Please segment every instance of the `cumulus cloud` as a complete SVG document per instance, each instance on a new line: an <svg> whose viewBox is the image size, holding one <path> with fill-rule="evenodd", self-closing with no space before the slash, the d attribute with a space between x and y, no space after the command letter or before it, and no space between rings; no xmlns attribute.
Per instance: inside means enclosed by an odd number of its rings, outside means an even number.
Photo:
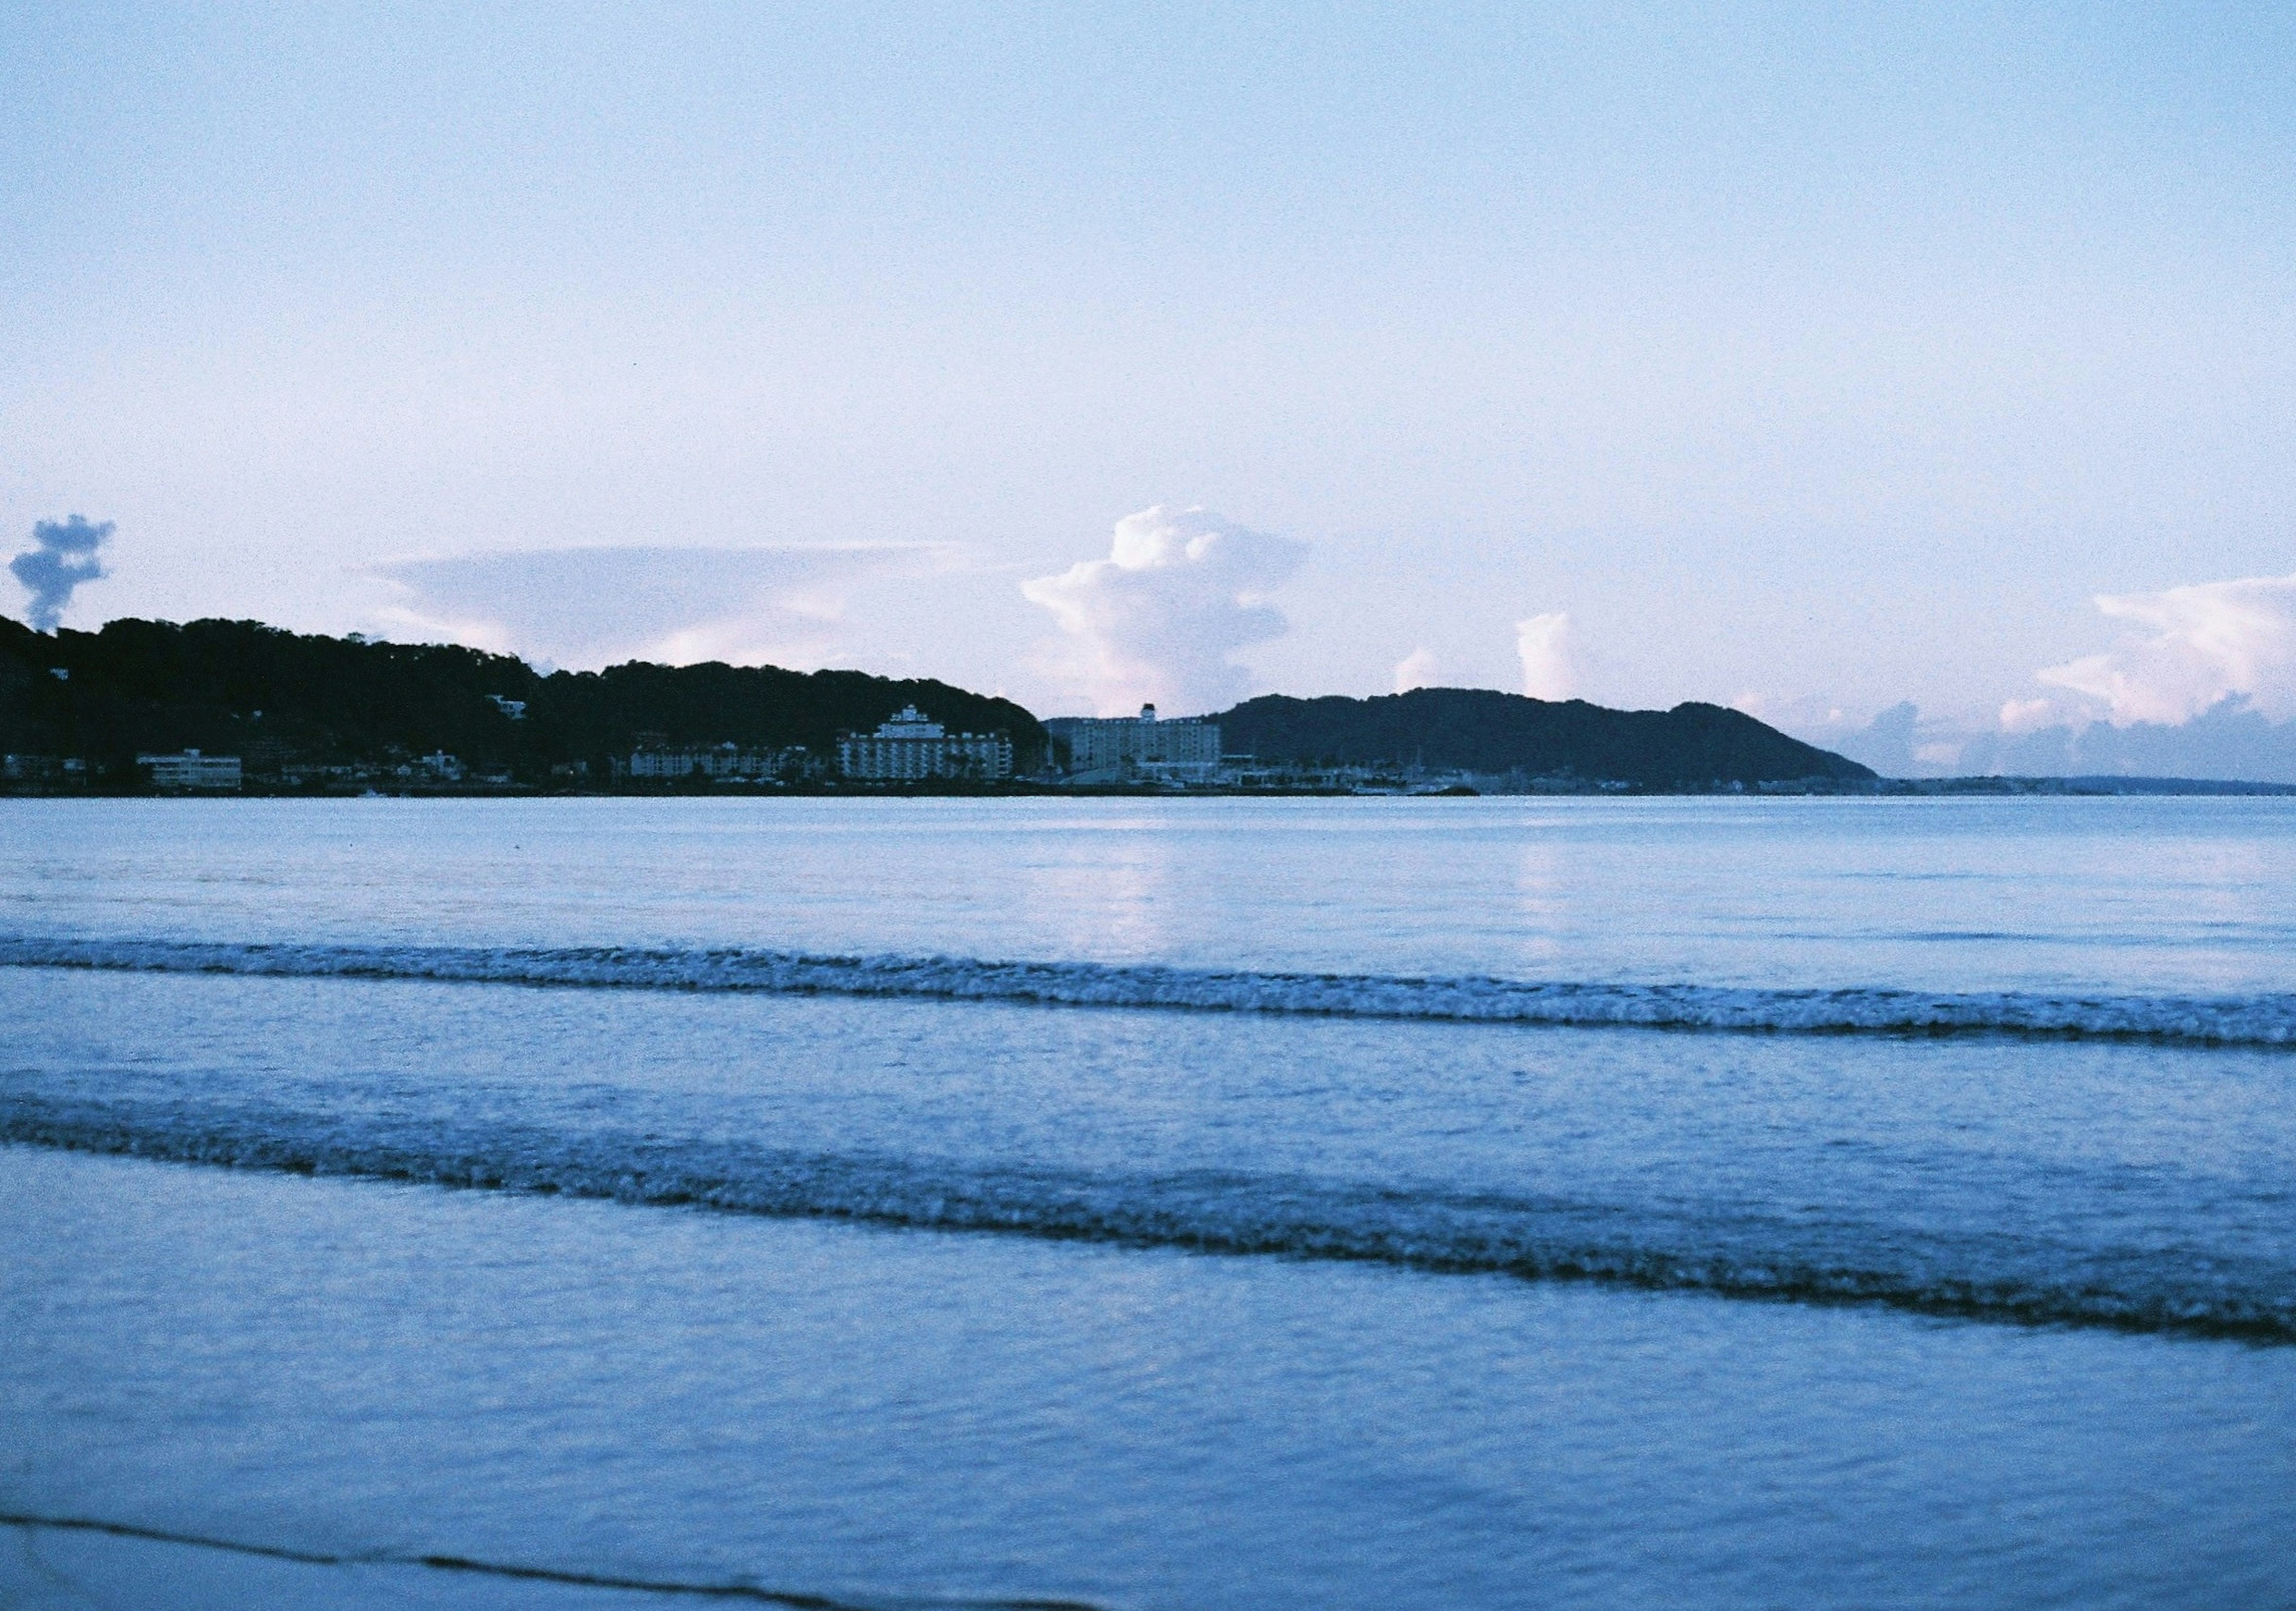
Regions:
<svg viewBox="0 0 2296 1611"><path fill-rule="evenodd" d="M1518 650L1522 664L1524 694L1537 699L1557 701L1570 699L1576 692L1577 676L1570 616L1562 612L1537 614L1516 623Z"/></svg>
<svg viewBox="0 0 2296 1611"><path fill-rule="evenodd" d="M1854 720L1840 702L1820 695L1780 696L1751 689L1732 699L1729 706L1767 724L1797 734L1805 729L1837 735L1859 726L1863 718Z"/></svg>
<svg viewBox="0 0 2296 1611"><path fill-rule="evenodd" d="M1420 687L1435 686L1439 673L1436 656L1425 646L1418 646L1394 667L1394 691L1399 695Z"/></svg>
<svg viewBox="0 0 2296 1611"><path fill-rule="evenodd" d="M30 596L27 618L36 631L53 631L77 586L102 578L106 574L95 553L116 529L112 522L92 523L75 513L63 522L38 522L34 527L32 548L15 557L8 567Z"/></svg>
<svg viewBox="0 0 2296 1611"><path fill-rule="evenodd" d="M1063 637L1056 673L1088 696L1103 714L1125 713L1143 703L1154 703L1172 713L1194 713L1219 709L1249 693L1249 673L1230 658L1238 648L1280 636L1289 625L1267 596L1295 571L1306 550L1292 539L1247 530L1199 506L1180 510L1160 505L1118 521L1109 558L1079 562L1063 573L1024 581L1022 596L1052 612Z"/></svg>
<svg viewBox="0 0 2296 1611"><path fill-rule="evenodd" d="M2046 701L2013 702L2000 721L1928 716L1906 701L1882 711L1860 727L1784 723L1792 735L1855 759L1890 777L2009 776L2035 777L2132 776L2296 783L2296 722L2273 723L2234 696L2181 723L2113 723L2068 716L2063 706Z"/></svg>
<svg viewBox="0 0 2296 1611"><path fill-rule="evenodd" d="M955 551L935 546L882 546L735 548L629 547L504 552L387 563L366 572L391 585L394 597L377 615L385 628L589 668L636 657L680 664L709 660L811 667L853 653L852 595L865 585L943 571L958 563Z"/></svg>
<svg viewBox="0 0 2296 1611"><path fill-rule="evenodd" d="M2276 721L2296 716L2296 575L2195 584L2152 594L2100 596L2095 601L2103 614L2131 626L2113 649L2040 670L2039 679L2100 703L2114 725L2184 723L2232 698Z"/></svg>
<svg viewBox="0 0 2296 1611"><path fill-rule="evenodd" d="M2013 736L2021 736L2042 730L2058 722L2054 703L2047 698L2024 701L2012 700L2005 702L1998 713L1999 727L2004 733Z"/></svg>

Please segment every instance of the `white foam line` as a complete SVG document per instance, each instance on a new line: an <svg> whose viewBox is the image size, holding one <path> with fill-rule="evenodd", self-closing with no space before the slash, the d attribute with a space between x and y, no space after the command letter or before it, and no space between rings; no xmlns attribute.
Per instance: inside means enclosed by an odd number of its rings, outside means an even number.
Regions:
<svg viewBox="0 0 2296 1611"><path fill-rule="evenodd" d="M0 1093L0 1142L246 1170L375 1179L785 1218L833 1219L924 1230L1007 1234L1229 1255L1374 1262L1442 1273L1494 1274L1805 1303L1873 1304L1963 1318L2296 1343L2296 1306L2281 1268L2253 1270L2236 1281L2174 1254L2136 1266L2107 1248L2068 1269L2062 1246L2020 1248L2000 1237L1945 1241L1884 1225L1831 1229L1816 1241L1760 1221L1640 1216L1613 1204L1388 1189L1283 1176L1139 1175L849 1156L608 1132L568 1136L483 1123L345 1123L339 1115L271 1110L202 1114Z"/></svg>
<svg viewBox="0 0 2296 1611"><path fill-rule="evenodd" d="M420 980L550 986L840 995L1581 1027L1623 1027L1807 1034L2008 1034L2259 1047L2296 1047L2296 994L2276 993L2218 998L1990 992L1930 992L1877 987L1789 990L1673 984L1514 981L1484 976L1409 977L1217 970L1147 965L983 960L952 957L831 956L757 949L439 947L0 937L0 966L184 974Z"/></svg>

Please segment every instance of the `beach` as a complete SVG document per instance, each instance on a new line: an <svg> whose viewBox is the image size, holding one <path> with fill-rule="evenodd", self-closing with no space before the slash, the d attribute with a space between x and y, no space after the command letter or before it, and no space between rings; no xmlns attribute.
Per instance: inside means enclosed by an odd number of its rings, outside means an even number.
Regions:
<svg viewBox="0 0 2296 1611"><path fill-rule="evenodd" d="M0 1184L12 1277L0 1303L8 1591L29 1605L160 1580L316 1606L357 1581L421 1605L624 1604L645 1584L852 1605L2276 1604L2296 1596L2279 1542L2296 1533L2296 810L2272 799L12 801L0 816L13 851L0 879ZM29 1524L38 1517L262 1548L282 1557Z"/></svg>

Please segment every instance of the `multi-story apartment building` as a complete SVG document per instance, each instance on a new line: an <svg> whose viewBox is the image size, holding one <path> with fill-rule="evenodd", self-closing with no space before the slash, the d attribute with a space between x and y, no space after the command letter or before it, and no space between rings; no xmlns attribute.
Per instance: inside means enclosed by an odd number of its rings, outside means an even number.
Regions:
<svg viewBox="0 0 2296 1611"><path fill-rule="evenodd" d="M785 781L803 775L807 769L807 753L801 746L744 749L730 742L715 746L671 748L653 745L644 745L628 757L626 775L636 779L676 780L699 777L713 780Z"/></svg>
<svg viewBox="0 0 2296 1611"><path fill-rule="evenodd" d="M241 757L207 755L196 748L172 754L139 754L136 759L137 767L148 769L153 787L164 791L230 792L242 787L242 762Z"/></svg>
<svg viewBox="0 0 2296 1611"><path fill-rule="evenodd" d="M1188 781L1206 780L1218 769L1223 755L1219 726L1196 719L1159 720L1154 704L1146 704L1136 718L1054 718L1044 723L1049 734L1068 746L1068 775L1075 782L1115 782L1163 778Z"/></svg>
<svg viewBox="0 0 2296 1611"><path fill-rule="evenodd" d="M1008 735L949 734L910 704L878 727L874 735L844 734L839 738L838 764L840 775L857 780L888 782L947 780L994 781L1012 777L1013 748Z"/></svg>

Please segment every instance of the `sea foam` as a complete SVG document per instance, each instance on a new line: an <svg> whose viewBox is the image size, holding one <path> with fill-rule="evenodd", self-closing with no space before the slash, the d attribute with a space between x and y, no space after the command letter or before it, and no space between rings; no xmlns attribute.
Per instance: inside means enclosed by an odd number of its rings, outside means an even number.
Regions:
<svg viewBox="0 0 2296 1611"><path fill-rule="evenodd" d="M883 997L1053 1006L1439 1021L1540 1026L1836 1035L2001 1035L2247 1047L2296 1047L2296 993L2226 996L1921 990L1889 987L1767 988L1660 982L1522 981L1480 975L1418 976L1277 972L1078 961L992 960L946 956L837 956L758 948L436 946L363 943L237 943L159 939L0 937L0 966L156 973L449 982L549 987Z"/></svg>
<svg viewBox="0 0 2296 1611"><path fill-rule="evenodd" d="M1978 1239L1837 1216L1818 1226L1711 1207L1691 1212L1527 1193L1373 1183L1231 1169L1141 1171L821 1151L663 1132L590 1130L574 1133L470 1114L357 1115L260 1104L213 1108L56 1097L0 1091L0 1141L211 1166L487 1189L772 1217L827 1219L933 1231L984 1232L1217 1254L1372 1262L1426 1271L1574 1281L1733 1297L1869 1305L1997 1322L2077 1326L2296 1344L2296 1293L2275 1262L2108 1245L2082 1249L2000 1232Z"/></svg>

